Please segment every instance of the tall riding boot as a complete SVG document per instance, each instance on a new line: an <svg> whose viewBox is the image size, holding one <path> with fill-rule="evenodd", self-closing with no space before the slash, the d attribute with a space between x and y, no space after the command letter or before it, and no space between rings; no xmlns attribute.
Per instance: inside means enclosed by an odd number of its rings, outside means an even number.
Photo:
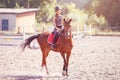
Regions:
<svg viewBox="0 0 120 80"><path fill-rule="evenodd" d="M55 33L53 39L52 43L51 48L54 49L56 48L56 41L58 34L59 33Z"/></svg>

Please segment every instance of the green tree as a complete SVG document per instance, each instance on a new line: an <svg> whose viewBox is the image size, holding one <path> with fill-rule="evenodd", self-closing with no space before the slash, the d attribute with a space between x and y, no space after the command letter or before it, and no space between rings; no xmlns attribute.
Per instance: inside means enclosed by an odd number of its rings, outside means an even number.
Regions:
<svg viewBox="0 0 120 80"><path fill-rule="evenodd" d="M6 6L4 0L0 0L0 8L5 8Z"/></svg>
<svg viewBox="0 0 120 80"><path fill-rule="evenodd" d="M0 0L0 7L3 8L39 8L39 12L38 10L37 15L36 17L38 22L49 22L54 14L54 8L57 3L57 0Z"/></svg>
<svg viewBox="0 0 120 80"><path fill-rule="evenodd" d="M16 2L17 5L18 3L19 7L28 8L28 4L30 4L31 0L15 0ZM15 5L15 7L16 7L16 6Z"/></svg>
<svg viewBox="0 0 120 80"><path fill-rule="evenodd" d="M49 22L53 16L54 14L54 7L56 6L57 2L56 0L41 0L40 7L39 5L40 9L37 14L37 21L40 22Z"/></svg>
<svg viewBox="0 0 120 80"><path fill-rule="evenodd" d="M104 26L106 23L105 17L103 16L98 17L100 16L98 16L94 13L87 13L89 17L88 18L86 21L86 22L88 25L97 26Z"/></svg>
<svg viewBox="0 0 120 80"><path fill-rule="evenodd" d="M120 28L120 0L113 0L115 1L111 0L101 0L100 3L96 9L96 13L99 15L101 15L105 16L105 17L107 20L109 24L109 25L113 27L114 26L119 26Z"/></svg>
<svg viewBox="0 0 120 80"><path fill-rule="evenodd" d="M15 0L0 0L0 8L13 8L15 5Z"/></svg>
<svg viewBox="0 0 120 80"><path fill-rule="evenodd" d="M89 0L88 2L84 7L85 10L91 13L93 13L98 5L99 5L99 0Z"/></svg>
<svg viewBox="0 0 120 80"><path fill-rule="evenodd" d="M27 8L28 4L29 3L33 0L0 0L0 8L16 8L16 4L20 6L18 7L22 7Z"/></svg>
<svg viewBox="0 0 120 80"><path fill-rule="evenodd" d="M83 30L83 26L85 22L86 22L88 18L88 14L86 14L84 10L80 10L79 7L78 9L74 3L66 3L62 4L63 6L63 14L65 17L66 18L72 18L73 21L72 24L73 25L72 28L73 31L79 30Z"/></svg>

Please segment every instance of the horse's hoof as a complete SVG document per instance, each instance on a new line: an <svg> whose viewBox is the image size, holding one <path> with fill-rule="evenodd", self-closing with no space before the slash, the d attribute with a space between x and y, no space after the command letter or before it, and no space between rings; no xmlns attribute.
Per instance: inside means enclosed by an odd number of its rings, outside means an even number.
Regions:
<svg viewBox="0 0 120 80"><path fill-rule="evenodd" d="M68 76L68 73L65 71L63 71L62 74L64 76Z"/></svg>
<svg viewBox="0 0 120 80"><path fill-rule="evenodd" d="M66 72L67 71L62 71L62 75L65 76Z"/></svg>
<svg viewBox="0 0 120 80"><path fill-rule="evenodd" d="M47 73L48 76L49 74L49 72L45 72Z"/></svg>

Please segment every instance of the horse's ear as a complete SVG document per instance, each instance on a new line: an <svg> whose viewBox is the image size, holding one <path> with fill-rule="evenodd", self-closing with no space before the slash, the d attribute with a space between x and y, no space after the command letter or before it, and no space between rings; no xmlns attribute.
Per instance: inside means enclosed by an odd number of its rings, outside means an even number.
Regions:
<svg viewBox="0 0 120 80"><path fill-rule="evenodd" d="M62 20L65 21L65 18Z"/></svg>
<svg viewBox="0 0 120 80"><path fill-rule="evenodd" d="M69 21L69 24L72 20L71 18Z"/></svg>

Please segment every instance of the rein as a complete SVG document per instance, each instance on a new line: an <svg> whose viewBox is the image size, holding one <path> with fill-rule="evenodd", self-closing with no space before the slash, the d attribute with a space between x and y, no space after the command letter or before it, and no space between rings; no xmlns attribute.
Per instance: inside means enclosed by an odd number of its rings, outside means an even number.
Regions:
<svg viewBox="0 0 120 80"><path fill-rule="evenodd" d="M59 36L63 35L63 37L64 35L66 39L69 39L71 36L71 28L67 29L66 28L62 29L59 33Z"/></svg>

